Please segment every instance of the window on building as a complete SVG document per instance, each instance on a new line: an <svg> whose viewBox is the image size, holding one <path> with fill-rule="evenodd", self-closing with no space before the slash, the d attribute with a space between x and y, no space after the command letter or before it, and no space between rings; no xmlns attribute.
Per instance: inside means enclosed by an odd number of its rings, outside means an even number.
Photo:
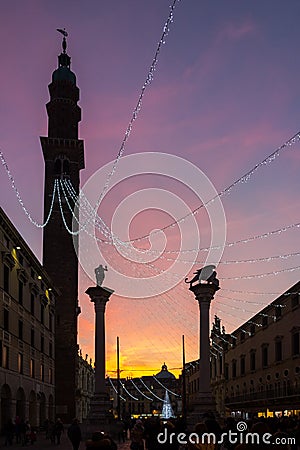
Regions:
<svg viewBox="0 0 300 450"><path fill-rule="evenodd" d="M5 292L9 293L9 287L10 271L9 267L4 264L3 269L4 279L4 283L3 287Z"/></svg>
<svg viewBox="0 0 300 450"><path fill-rule="evenodd" d="M41 303L40 318L41 324L44 324L45 314L45 308L43 304Z"/></svg>
<svg viewBox="0 0 300 450"><path fill-rule="evenodd" d="M212 359L213 370L214 376L215 378L217 375L217 364L216 360L217 361L215 357L213 358Z"/></svg>
<svg viewBox="0 0 300 450"><path fill-rule="evenodd" d="M255 371L256 369L256 354L254 350L253 349L250 353L250 369L251 371Z"/></svg>
<svg viewBox="0 0 300 450"><path fill-rule="evenodd" d="M296 294L292 294L291 297L291 304L292 308L296 308L299 304L299 295L297 292Z"/></svg>
<svg viewBox="0 0 300 450"><path fill-rule="evenodd" d="M10 242L7 236L5 235L4 234L3 241L3 242L6 248L9 249L10 245Z"/></svg>
<svg viewBox="0 0 300 450"><path fill-rule="evenodd" d="M245 338L245 331L241 331L240 336L240 341L243 342L244 342Z"/></svg>
<svg viewBox="0 0 300 450"><path fill-rule="evenodd" d="M53 384L53 373L52 368L49 368L49 383L52 384Z"/></svg>
<svg viewBox="0 0 300 450"><path fill-rule="evenodd" d="M20 305L23 305L23 283L20 281L19 280L18 287L18 300Z"/></svg>
<svg viewBox="0 0 300 450"><path fill-rule="evenodd" d="M292 333L292 355L294 356L299 355L300 351L300 332L298 331L296 331Z"/></svg>
<svg viewBox="0 0 300 450"><path fill-rule="evenodd" d="M225 380L228 380L229 378L229 368L228 364L225 364L224 370L224 374Z"/></svg>
<svg viewBox="0 0 300 450"><path fill-rule="evenodd" d="M262 316L262 325L263 327L267 327L268 325L268 317L269 316L266 315Z"/></svg>
<svg viewBox="0 0 300 450"><path fill-rule="evenodd" d="M221 353L219 356L219 375L222 375L223 363L223 357Z"/></svg>
<svg viewBox="0 0 300 450"><path fill-rule="evenodd" d="M49 355L52 359L53 355L53 346L51 342L49 342Z"/></svg>
<svg viewBox="0 0 300 450"><path fill-rule="evenodd" d="M23 374L23 355L22 353L18 353L18 372L21 374Z"/></svg>
<svg viewBox="0 0 300 450"><path fill-rule="evenodd" d="M35 311L35 297L33 293L31 293L30 309L31 314L34 315Z"/></svg>
<svg viewBox="0 0 300 450"><path fill-rule="evenodd" d="M23 322L24 321L20 320L18 322L18 336L20 340L23 340Z"/></svg>
<svg viewBox="0 0 300 450"><path fill-rule="evenodd" d="M9 369L9 347L5 345L3 346L2 355L2 367L6 369Z"/></svg>
<svg viewBox="0 0 300 450"><path fill-rule="evenodd" d="M280 306L276 306L275 309L275 316L276 320L280 318L282 314L282 308Z"/></svg>
<svg viewBox="0 0 300 450"><path fill-rule="evenodd" d="M253 336L254 336L255 332L255 324L251 324L250 329L250 335Z"/></svg>
<svg viewBox="0 0 300 450"><path fill-rule="evenodd" d="M275 342L275 362L282 361L282 341L281 339L277 339Z"/></svg>
<svg viewBox="0 0 300 450"><path fill-rule="evenodd" d="M269 346L265 345L263 346L262 347L262 367L264 368L268 366L268 347Z"/></svg>
<svg viewBox="0 0 300 450"><path fill-rule="evenodd" d="M40 377L41 381L44 381L44 365L45 364L41 363L40 368Z"/></svg>
<svg viewBox="0 0 300 450"><path fill-rule="evenodd" d="M23 265L24 261L23 255L19 253L18 256L18 260L20 265Z"/></svg>
<svg viewBox="0 0 300 450"><path fill-rule="evenodd" d="M236 360L233 360L232 363L232 378L236 378L237 372L237 365Z"/></svg>
<svg viewBox="0 0 300 450"><path fill-rule="evenodd" d="M3 316L3 326L5 331L9 331L9 310L5 308L4 307Z"/></svg>
<svg viewBox="0 0 300 450"><path fill-rule="evenodd" d="M41 336L41 352L44 353L44 336Z"/></svg>
<svg viewBox="0 0 300 450"><path fill-rule="evenodd" d="M30 360L30 377L35 378L35 361L32 357Z"/></svg>
<svg viewBox="0 0 300 450"><path fill-rule="evenodd" d="M50 312L49 314L49 329L52 333L53 329L53 316Z"/></svg>
<svg viewBox="0 0 300 450"><path fill-rule="evenodd" d="M70 165L69 160L65 159L64 158L63 165L63 174L64 176L68 175L66 176L70 175Z"/></svg>
<svg viewBox="0 0 300 450"><path fill-rule="evenodd" d="M241 375L245 375L245 355L241 355L240 360L240 369Z"/></svg>
<svg viewBox="0 0 300 450"><path fill-rule="evenodd" d="M35 347L35 331L32 327L31 330L31 347Z"/></svg>

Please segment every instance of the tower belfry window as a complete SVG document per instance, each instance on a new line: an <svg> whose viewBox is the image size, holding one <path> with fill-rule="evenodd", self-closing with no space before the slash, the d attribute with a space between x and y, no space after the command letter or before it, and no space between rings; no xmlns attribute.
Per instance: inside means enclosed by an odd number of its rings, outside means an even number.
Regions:
<svg viewBox="0 0 300 450"><path fill-rule="evenodd" d="M54 169L55 176L60 177L62 172L61 165L62 167L61 160L59 158L55 160Z"/></svg>
<svg viewBox="0 0 300 450"><path fill-rule="evenodd" d="M63 162L63 175L65 176L69 176L70 174L70 165L68 160L66 158Z"/></svg>
<svg viewBox="0 0 300 450"><path fill-rule="evenodd" d="M61 155L55 160L54 167L54 174L56 178L60 178L62 179L70 176L70 162L65 156Z"/></svg>

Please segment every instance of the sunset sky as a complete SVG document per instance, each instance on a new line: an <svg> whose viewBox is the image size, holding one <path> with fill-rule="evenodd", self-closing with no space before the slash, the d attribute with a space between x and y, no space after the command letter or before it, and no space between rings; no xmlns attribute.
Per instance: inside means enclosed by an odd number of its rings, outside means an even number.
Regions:
<svg viewBox="0 0 300 450"><path fill-rule="evenodd" d="M220 192L253 167L300 130L300 49L300 1L258 0L181 0L176 6L169 34L161 50L153 82L146 90L141 109L125 148L124 156L147 152L164 153L183 158L198 167ZM0 45L1 49L0 96L1 136L0 146L26 206L34 218L42 222L44 165L39 137L47 135L47 118L45 106L49 98L48 88L61 48L61 37L55 29L65 27L69 33L67 50L72 59L71 69L76 73L82 111L79 137L85 141L85 169L81 173L81 186L99 169L115 159L147 75L170 10L170 0L91 0L87 1L3 0L0 5ZM178 279L176 287L154 298L136 299L113 295L106 309L108 374L113 376L116 365L116 336L120 336L122 375L155 374L164 362L175 374L181 366L181 337L186 335L186 360L198 358L198 306L185 283ZM221 288L212 304L211 313L219 316L227 331L231 331L299 280L300 269L248 279L229 280L234 277L270 273L300 266L300 256L278 258L268 262L242 263L237 261L300 253L299 227L286 232L226 248L217 270ZM222 198L227 224L227 243L262 234L299 222L300 142L284 151L271 163L260 168L247 183L240 184ZM159 188L179 196L192 210L202 203L188 187L160 175L145 175L118 184L103 202L98 213L109 223L118 204L140 189ZM41 261L42 232L30 223L18 203L4 169L0 168L0 205ZM80 269L79 299L82 311L79 320L79 341L83 353L93 357L94 311L84 290L95 283ZM172 222L170 215L153 207L135 217L130 227L130 236L135 239ZM209 220L202 210L196 218L202 236L201 247L209 244ZM175 227L165 232L169 250L178 250L179 228ZM135 277L154 275L150 270L128 265ZM114 280L109 269L104 285L114 289ZM159 271L170 266L170 262L159 260L154 263ZM108 255L109 262L118 264L116 255ZM196 262L187 276L202 265ZM152 198L159 204L160 196L157 191ZM189 173L183 165L182 172L188 179ZM200 252L197 258L200 262L206 256ZM193 232L188 237L193 248ZM149 244L145 241L140 244L144 249ZM176 280L176 269L170 273ZM221 261L236 261L229 265Z"/></svg>

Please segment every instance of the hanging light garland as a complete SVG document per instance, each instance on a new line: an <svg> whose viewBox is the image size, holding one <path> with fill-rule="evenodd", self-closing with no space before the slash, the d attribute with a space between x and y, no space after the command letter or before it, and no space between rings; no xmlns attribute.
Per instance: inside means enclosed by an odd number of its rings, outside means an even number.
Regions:
<svg viewBox="0 0 300 450"><path fill-rule="evenodd" d="M136 386L132 379L130 380L134 387L137 391L139 393L143 396L148 400L151 401L153 401L153 398L151 398L144 394L138 387L139 386Z"/></svg>
<svg viewBox="0 0 300 450"><path fill-rule="evenodd" d="M125 150L125 147L131 133L134 123L137 118L142 106L143 97L147 88L152 82L154 78L154 74L158 61L159 54L161 50L162 45L166 44L166 39L168 35L170 30L170 26L174 19L174 11L177 4L180 0L173 0L168 17L164 25L162 35L160 39L153 59L145 81L143 85L136 105L134 109L119 150L114 162L111 170L107 177L105 184L94 209L95 214L108 188L111 179L116 170L118 164Z"/></svg>
<svg viewBox="0 0 300 450"><path fill-rule="evenodd" d="M124 391L134 400L137 401L139 401L139 399L131 394L126 388L124 383L120 382L122 381L120 379L119 382Z"/></svg>
<svg viewBox="0 0 300 450"><path fill-rule="evenodd" d="M125 402L126 402L126 400L121 394L120 396L112 381L109 376L108 379L113 389L118 396Z"/></svg>
<svg viewBox="0 0 300 450"><path fill-rule="evenodd" d="M159 397L152 391L148 387L141 378L139 379L140 381L144 386L151 394L152 396L156 398L160 401L164 402L164 399L163 399Z"/></svg>
<svg viewBox="0 0 300 450"><path fill-rule="evenodd" d="M292 252L292 253L281 255L272 256L259 258L255 258L242 260L222 260L217 264L220 265L225 265L250 263L270 262L274 261L278 259L286 259L300 255L300 252ZM188 260L180 259L180 262L183 263L189 264L194 263L204 264L206 263L202 260L192 260L194 261ZM173 262L177 260L173 258L168 258L163 255L159 257L169 262Z"/></svg>
<svg viewBox="0 0 300 450"><path fill-rule="evenodd" d="M47 218L46 219L44 223L39 223L35 220L34 220L29 212L25 206L18 189L17 189L15 181L10 171L7 163L5 159L2 151L0 149L0 159L3 166L11 183L11 186L15 193L21 207L22 207L23 211L31 223L37 227L38 228L44 228L48 223L52 214L55 196L56 190L56 185L54 181L54 183L51 202L50 207Z"/></svg>
<svg viewBox="0 0 300 450"><path fill-rule="evenodd" d="M259 306L261 307L265 307L264 306L262 303L258 302L254 302L250 300L238 299L233 298L233 297L221 295L222 294L218 294L218 298L221 298L228 299L234 302L242 303L246 303ZM231 305L225 305L231 307L233 308L233 306ZM249 310L248 312L250 312Z"/></svg>
<svg viewBox="0 0 300 450"><path fill-rule="evenodd" d="M153 375L153 379L162 387L167 391L173 395L177 397L180 397L180 395L170 390L166 387L159 381L155 375Z"/></svg>
<svg viewBox="0 0 300 450"><path fill-rule="evenodd" d="M248 279L263 278L269 276L276 276L282 273L292 272L300 269L300 266L295 266L297 267L285 268L287 269L276 270L271 272L267 272L259 274L247 275L232 277L221 277L218 279L223 280L233 280Z"/></svg>
<svg viewBox="0 0 300 450"><path fill-rule="evenodd" d="M222 198L225 194L229 194L233 188L240 184L243 184L248 182L252 176L258 169L271 163L287 148L291 147L300 140L300 131L293 136L289 139L268 156L263 160L255 165L252 169L242 176L235 181L223 190L219 192L216 196L204 204L202 204L181 218L172 222L164 227L153 232L152 235L157 234L159 232L164 231L184 221L189 217L198 213L200 209L208 206L212 203L218 198ZM127 242L138 242L149 238L151 234L147 234L130 240Z"/></svg>

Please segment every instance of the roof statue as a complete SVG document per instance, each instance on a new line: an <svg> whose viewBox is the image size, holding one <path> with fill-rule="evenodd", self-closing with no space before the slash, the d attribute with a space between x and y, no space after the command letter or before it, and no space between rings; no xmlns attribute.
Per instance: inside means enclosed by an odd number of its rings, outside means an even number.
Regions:
<svg viewBox="0 0 300 450"><path fill-rule="evenodd" d="M97 286L102 286L105 276L105 271L108 271L107 266L103 267L103 266L101 263L95 270L96 280Z"/></svg>
<svg viewBox="0 0 300 450"><path fill-rule="evenodd" d="M217 274L215 270L213 269L217 268L213 265L209 265L197 270L194 274L195 275L189 282L187 277L186 279L185 277L185 282L190 284L190 289L194 283L198 282L198 284L213 284L218 290L219 288L219 281L216 276Z"/></svg>
<svg viewBox="0 0 300 450"><path fill-rule="evenodd" d="M68 35L67 30L66 32L65 28L63 29L57 29L57 31L61 33L64 36L63 39L62 45L63 49L63 53L66 53L66 38Z"/></svg>

